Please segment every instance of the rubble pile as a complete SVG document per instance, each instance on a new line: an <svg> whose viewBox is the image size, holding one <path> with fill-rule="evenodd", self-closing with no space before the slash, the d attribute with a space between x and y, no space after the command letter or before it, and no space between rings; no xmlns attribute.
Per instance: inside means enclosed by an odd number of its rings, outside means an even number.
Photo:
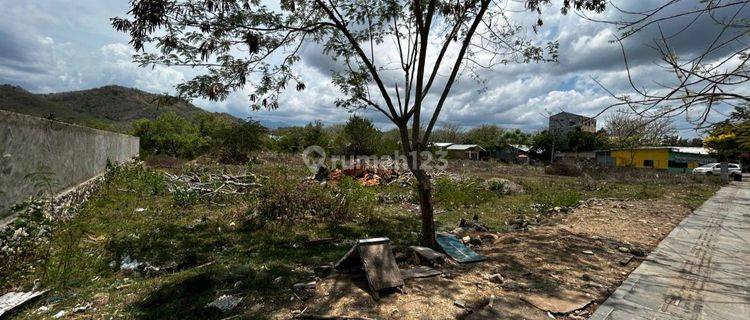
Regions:
<svg viewBox="0 0 750 320"><path fill-rule="evenodd" d="M261 177L251 173L233 175L224 173L220 174L211 173L204 175L200 175L196 173L189 173L178 175L164 172L170 183L168 188L170 192L174 192L178 190L196 192L202 195L219 194L235 194L248 192L260 186L260 182Z"/></svg>
<svg viewBox="0 0 750 320"><path fill-rule="evenodd" d="M365 186L386 185L397 184L405 187L411 185L415 182L415 178L412 172L406 169L400 169L396 166L387 163L376 165L370 165L363 163L358 163L342 169L340 168L331 170L321 165L315 175L308 179L323 182L329 181L338 182L345 176L351 177L358 181L361 185ZM434 170L429 173L432 179L443 176L450 176L451 178L458 179L458 177L442 170Z"/></svg>
<svg viewBox="0 0 750 320"><path fill-rule="evenodd" d="M46 242L51 231L53 223L59 221L67 221L75 215L77 209L86 202L95 191L99 189L104 178L100 176L84 183L55 197L49 198L30 198L26 201L13 206L10 211L13 219L4 226L0 227L0 260L9 261L9 256L20 255L39 244Z"/></svg>

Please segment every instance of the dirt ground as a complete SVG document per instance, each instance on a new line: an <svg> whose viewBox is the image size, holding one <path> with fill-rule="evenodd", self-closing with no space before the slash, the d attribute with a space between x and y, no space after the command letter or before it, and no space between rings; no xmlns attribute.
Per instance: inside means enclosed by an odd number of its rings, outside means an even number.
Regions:
<svg viewBox="0 0 750 320"><path fill-rule="evenodd" d="M648 254L691 210L668 198L644 201L591 200L568 213L554 213L537 225L526 230L497 233L473 233L484 241L473 249L488 258L484 262L462 265L450 263L442 268L443 275L437 277L406 280L403 291L384 295L377 301L368 293L366 281L362 275L334 275L321 280L314 291L300 293L292 299L299 299L298 310L281 310L273 316L282 320L299 314L308 315L387 319L496 319L500 318L521 319L548 319L552 316L563 319L585 319L638 266L644 254ZM541 301L558 305L569 303L587 305L570 313L547 313L526 301ZM499 283L489 280L492 274L500 274L504 280Z"/></svg>

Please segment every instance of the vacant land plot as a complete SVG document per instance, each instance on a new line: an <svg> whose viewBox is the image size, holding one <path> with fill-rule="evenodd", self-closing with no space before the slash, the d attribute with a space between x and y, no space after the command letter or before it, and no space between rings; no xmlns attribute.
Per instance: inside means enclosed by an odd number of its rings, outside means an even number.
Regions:
<svg viewBox="0 0 750 320"><path fill-rule="evenodd" d="M567 317L583 317L638 264L638 256L646 253L686 215L718 189L714 181L696 181L691 177L648 171L597 172L574 176L547 175L542 168L503 165L491 162L452 163L448 171L434 175L437 228L452 231L460 219L477 217L490 231L465 234L478 240L472 247L489 260L471 265L445 265L443 276L406 281L405 293L394 293L376 301L367 293L364 279L342 275L318 278L315 268L339 259L358 238L386 236L391 239L400 263L406 267L405 246L418 244L419 212L409 179L364 188L353 178L322 182L308 179L309 173L296 158L267 154L247 166L223 166L206 163L186 163L164 168L145 168L140 165L110 168L100 189L68 219L54 218L33 202L17 208L22 216L3 232L0 258L7 262L0 266L0 285L3 291L29 289L35 285L52 291L14 315L20 318L46 318L60 314L72 318L112 318L221 319L229 317L284 318L307 314L385 318L452 318L498 312L530 319L549 317L526 301L545 295L575 292L594 302ZM224 294L243 299L227 312L207 305ZM316 281L315 289L293 290L294 283Z"/></svg>

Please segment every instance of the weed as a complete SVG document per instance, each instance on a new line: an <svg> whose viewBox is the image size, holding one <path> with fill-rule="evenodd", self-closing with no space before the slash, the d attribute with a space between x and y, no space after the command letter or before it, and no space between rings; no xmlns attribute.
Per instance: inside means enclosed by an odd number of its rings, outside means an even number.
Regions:
<svg viewBox="0 0 750 320"><path fill-rule="evenodd" d="M172 199L175 206L182 208L186 208L196 204L200 202L201 196L198 191L190 189L179 188L175 188L172 192Z"/></svg>

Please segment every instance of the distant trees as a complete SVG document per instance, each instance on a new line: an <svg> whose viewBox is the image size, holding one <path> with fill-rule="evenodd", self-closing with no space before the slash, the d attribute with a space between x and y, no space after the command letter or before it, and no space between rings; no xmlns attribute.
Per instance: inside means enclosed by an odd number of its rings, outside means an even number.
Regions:
<svg viewBox="0 0 750 320"><path fill-rule="evenodd" d="M267 145L267 130L256 121L236 121L219 115L207 113L196 115L192 121L172 112L161 115L154 120L142 119L134 122L131 134L140 137L141 150L146 154L161 154L184 158L193 158L204 153L213 153L223 162L235 163L247 161L250 154L255 151L259 150Z"/></svg>
<svg viewBox="0 0 750 320"><path fill-rule="evenodd" d="M595 133L584 131L577 127L563 134L553 134L545 130L533 136L532 141L532 150L541 152L544 158L549 159L552 151L557 152L585 152L597 150L606 149L611 146L608 136L602 131Z"/></svg>
<svg viewBox="0 0 750 320"><path fill-rule="evenodd" d="M380 144L382 135L381 131L377 129L371 121L365 118L359 116L353 115L348 120L339 134L336 140L336 150L339 154L348 155L370 155L379 154L381 150Z"/></svg>

